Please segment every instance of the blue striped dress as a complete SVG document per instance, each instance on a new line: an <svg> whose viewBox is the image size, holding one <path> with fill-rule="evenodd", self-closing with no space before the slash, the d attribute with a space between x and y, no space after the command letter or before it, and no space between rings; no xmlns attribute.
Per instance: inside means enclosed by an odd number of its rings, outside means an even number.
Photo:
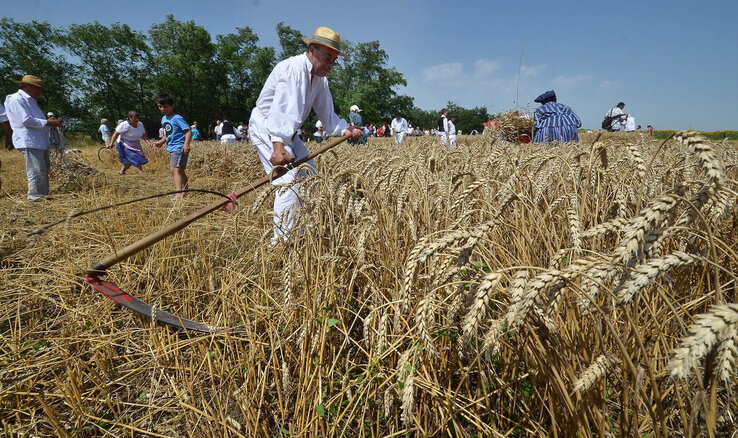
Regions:
<svg viewBox="0 0 738 438"><path fill-rule="evenodd" d="M546 143L554 141L565 142L574 141L578 141L578 135L577 128L581 127L581 121L577 115L568 106L555 102L549 102L537 108L534 114L535 124L534 142L539 143Z"/></svg>

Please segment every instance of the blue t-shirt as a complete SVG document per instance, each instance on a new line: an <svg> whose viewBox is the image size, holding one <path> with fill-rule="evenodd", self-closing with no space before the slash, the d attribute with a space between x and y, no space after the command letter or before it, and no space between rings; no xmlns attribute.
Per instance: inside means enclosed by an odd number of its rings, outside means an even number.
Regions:
<svg viewBox="0 0 738 438"><path fill-rule="evenodd" d="M358 113L354 112L353 112L349 114L349 116L350 122L354 124L356 126L363 126L363 123L362 118Z"/></svg>
<svg viewBox="0 0 738 438"><path fill-rule="evenodd" d="M110 138L110 133L109 129L106 124L101 124L101 126L99 128L100 133L103 138Z"/></svg>
<svg viewBox="0 0 738 438"><path fill-rule="evenodd" d="M198 140L199 138L199 132L198 128L193 126L194 127L191 127L192 136L192 140Z"/></svg>
<svg viewBox="0 0 738 438"><path fill-rule="evenodd" d="M161 122L166 132L167 152L181 152L184 144L186 133L190 128L182 116L178 114L173 114L171 117L163 116Z"/></svg>

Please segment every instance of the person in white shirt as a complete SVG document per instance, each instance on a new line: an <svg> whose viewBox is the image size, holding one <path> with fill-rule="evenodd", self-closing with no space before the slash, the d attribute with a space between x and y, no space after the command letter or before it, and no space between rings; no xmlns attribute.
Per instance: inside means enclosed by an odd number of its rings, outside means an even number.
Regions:
<svg viewBox="0 0 738 438"><path fill-rule="evenodd" d="M440 118L438 120L437 134L440 136L441 144L446 144L448 137L448 118L447 120L448 109L442 109Z"/></svg>
<svg viewBox="0 0 738 438"><path fill-rule="evenodd" d="M323 140L325 136L325 132L323 129L322 121L318 120L315 125L316 130L313 135L314 138L319 145Z"/></svg>
<svg viewBox="0 0 738 438"><path fill-rule="evenodd" d="M395 117L392 121L391 125L391 129L394 135L395 144L399 145L404 144L405 140L405 136L407 132L408 126L408 122L403 118L401 113L397 112Z"/></svg>
<svg viewBox="0 0 738 438"><path fill-rule="evenodd" d="M451 148L456 148L456 137L457 139L455 124L456 119L455 115L451 115L447 123L448 129L448 143Z"/></svg>
<svg viewBox="0 0 738 438"><path fill-rule="evenodd" d="M607 114L605 115L605 119L612 118L610 125L610 131L620 131L625 129L625 122L629 114L625 113L623 109L625 105L623 102L619 102L616 106L609 110Z"/></svg>
<svg viewBox="0 0 738 438"><path fill-rule="evenodd" d="M216 120L215 126L214 128L214 132L216 136L216 141L219 141L221 137L222 128L222 124L220 120Z"/></svg>
<svg viewBox="0 0 738 438"><path fill-rule="evenodd" d="M45 89L42 79L32 75L25 75L20 81L14 81L20 85L20 90L13 94L7 96L4 103L6 115L13 131L12 140L14 145L25 157L28 188L27 199L32 200L37 200L49 195L49 172L50 168L49 147L49 127L62 127L62 122L57 119L47 119L38 105L37 100L42 94Z"/></svg>
<svg viewBox="0 0 738 438"><path fill-rule="evenodd" d="M220 141L222 143L226 143L235 144L238 139L240 139L240 133L226 117L223 121L219 127Z"/></svg>
<svg viewBox="0 0 738 438"><path fill-rule="evenodd" d="M636 131L636 122L634 116L633 116L629 114L626 119L624 125L624 131L628 132L632 132Z"/></svg>
<svg viewBox="0 0 738 438"><path fill-rule="evenodd" d="M335 113L327 78L336 63L338 56L347 56L340 49L340 35L328 27L318 27L312 38L301 37L308 47L305 53L284 60L277 64L266 80L252 112L249 124L249 133L252 143L256 149L266 173L271 174L274 166L285 165L290 154L300 160L310 154L297 134L313 109L329 136L348 135L355 141L364 132L358 127L351 127ZM274 233L272 244L290 237L300 205L298 184L293 184L286 191L276 190L274 205ZM283 185L291 183L297 176L297 169L292 169L283 175L272 180L273 185ZM307 166L314 172L314 165L311 159Z"/></svg>
<svg viewBox="0 0 738 438"><path fill-rule="evenodd" d="M7 149L11 150L14 148L12 140L13 131L8 120L4 106L0 103L0 127L5 137L5 144Z"/></svg>
<svg viewBox="0 0 738 438"><path fill-rule="evenodd" d="M151 147L153 147L149 141L146 130L137 111L129 111L127 115L127 120L119 124L116 128L107 146L108 148L117 147L119 155L119 160L122 165L119 174L123 176L131 165L138 172L143 174L142 166L148 162L140 142L142 139Z"/></svg>

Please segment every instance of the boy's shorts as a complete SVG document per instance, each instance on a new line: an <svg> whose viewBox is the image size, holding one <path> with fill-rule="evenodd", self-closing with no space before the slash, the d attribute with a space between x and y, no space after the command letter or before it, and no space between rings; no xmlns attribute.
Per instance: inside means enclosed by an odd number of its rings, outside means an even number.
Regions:
<svg viewBox="0 0 738 438"><path fill-rule="evenodd" d="M187 164L189 155L182 152L170 152L170 167L185 169Z"/></svg>

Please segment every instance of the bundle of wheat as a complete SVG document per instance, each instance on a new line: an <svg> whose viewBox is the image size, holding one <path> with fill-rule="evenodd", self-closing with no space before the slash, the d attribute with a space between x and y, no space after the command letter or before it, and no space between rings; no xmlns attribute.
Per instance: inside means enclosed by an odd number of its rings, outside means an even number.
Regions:
<svg viewBox="0 0 738 438"><path fill-rule="evenodd" d="M521 136L525 135L531 137L534 124L534 120L530 115L519 110L509 110L494 119L497 131L501 134L504 139L510 142L521 142Z"/></svg>

